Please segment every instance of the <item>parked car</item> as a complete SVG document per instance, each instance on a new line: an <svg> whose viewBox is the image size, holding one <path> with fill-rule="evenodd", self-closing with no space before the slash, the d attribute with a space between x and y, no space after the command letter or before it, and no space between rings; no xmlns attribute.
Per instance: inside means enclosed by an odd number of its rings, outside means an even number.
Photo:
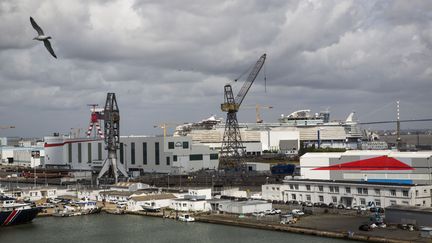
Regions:
<svg viewBox="0 0 432 243"><path fill-rule="evenodd" d="M260 217L264 217L265 215L265 213L263 212L256 212L252 213L252 216Z"/></svg>
<svg viewBox="0 0 432 243"><path fill-rule="evenodd" d="M311 207L314 205L310 202L308 201L304 203L306 205L303 205L307 207Z"/></svg>
<svg viewBox="0 0 432 243"><path fill-rule="evenodd" d="M329 206L325 203L321 202L320 205L320 207L325 208L326 208Z"/></svg>
<svg viewBox="0 0 432 243"><path fill-rule="evenodd" d="M296 216L303 216L304 214L304 212L298 209L293 209L292 212L293 215Z"/></svg>
<svg viewBox="0 0 432 243"><path fill-rule="evenodd" d="M362 205L356 205L351 208L354 210L366 211L367 210L366 206Z"/></svg>
<svg viewBox="0 0 432 243"><path fill-rule="evenodd" d="M285 215L281 215L281 219L280 223L283 224L292 224L296 223L296 220L292 214L287 214Z"/></svg>
<svg viewBox="0 0 432 243"><path fill-rule="evenodd" d="M275 215L276 213L272 210L267 210L263 213L266 215Z"/></svg>
<svg viewBox="0 0 432 243"><path fill-rule="evenodd" d="M364 231L370 231L373 229L367 224L363 224L359 226L359 230Z"/></svg>
<svg viewBox="0 0 432 243"><path fill-rule="evenodd" d="M329 203L328 206L328 208L334 208L335 207L334 203Z"/></svg>
<svg viewBox="0 0 432 243"><path fill-rule="evenodd" d="M281 214L281 210L279 209L275 209L277 208L271 210L276 214Z"/></svg>
<svg viewBox="0 0 432 243"><path fill-rule="evenodd" d="M336 206L338 207L336 208L341 209L345 209L345 205L341 204L340 204Z"/></svg>

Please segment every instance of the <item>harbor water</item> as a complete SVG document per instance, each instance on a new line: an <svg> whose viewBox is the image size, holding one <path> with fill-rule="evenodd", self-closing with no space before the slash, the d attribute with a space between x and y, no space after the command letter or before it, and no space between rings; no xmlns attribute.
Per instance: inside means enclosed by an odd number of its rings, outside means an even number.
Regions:
<svg viewBox="0 0 432 243"><path fill-rule="evenodd" d="M270 231L194 222L190 223L179 222L171 219L166 219L132 215L112 215L103 213L98 215L94 215L70 217L42 217L34 219L32 223L10 227L4 227L0 228L0 242L30 242L34 243L43 242L79 243L84 242L98 243L119 242L171 242L199 242L203 243L218 242L226 243L231 242L259 243L268 242L288 242L292 243L299 242L317 243L344 242L350 241L296 234Z"/></svg>

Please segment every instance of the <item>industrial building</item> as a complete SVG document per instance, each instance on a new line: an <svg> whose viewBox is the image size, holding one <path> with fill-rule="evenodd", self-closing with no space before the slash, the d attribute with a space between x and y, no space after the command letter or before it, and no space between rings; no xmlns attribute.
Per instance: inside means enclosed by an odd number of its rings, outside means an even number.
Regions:
<svg viewBox="0 0 432 243"><path fill-rule="evenodd" d="M120 139L120 144L117 152L119 161L129 173L136 175L143 173L163 173L180 174L187 173L204 169L217 169L219 161L218 156L218 151L212 150L207 145L193 143L191 137L160 137L138 136L122 136ZM44 138L45 159L43 165L46 168L64 168L78 170L100 170L107 155L103 139L101 138L73 138L57 136L53 136Z"/></svg>
<svg viewBox="0 0 432 243"><path fill-rule="evenodd" d="M41 147L18 147L4 146L0 146L0 163L6 165L10 165L27 167L31 167L40 166L44 161L44 149Z"/></svg>
<svg viewBox="0 0 432 243"><path fill-rule="evenodd" d="M422 185L387 183L380 183L353 181L343 181L303 179L287 179L281 184L266 184L262 185L262 198L266 200L291 201L332 204L337 205L341 204L347 207L359 206L361 205L368 206L387 207L393 205L402 205L428 207L432 207L432 185Z"/></svg>
<svg viewBox="0 0 432 243"><path fill-rule="evenodd" d="M416 152L402 152L385 150L367 151L354 150L352 151L329 153L307 153L300 158L300 173L302 178L307 179L330 180L365 181L370 182L384 182L404 184L432 184L432 151Z"/></svg>
<svg viewBox="0 0 432 243"><path fill-rule="evenodd" d="M227 213L238 214L248 214L261 212L270 211L272 208L272 203L269 203L265 201L256 200L244 201L225 201L221 200L218 204L218 211Z"/></svg>

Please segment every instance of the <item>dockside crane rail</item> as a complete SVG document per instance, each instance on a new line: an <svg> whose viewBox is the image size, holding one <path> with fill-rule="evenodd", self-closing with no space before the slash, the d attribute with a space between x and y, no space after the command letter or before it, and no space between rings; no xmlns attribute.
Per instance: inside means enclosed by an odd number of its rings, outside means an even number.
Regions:
<svg viewBox="0 0 432 243"><path fill-rule="evenodd" d="M234 97L231 84L224 85L224 102L221 106L221 110L228 113L225 125L225 129L220 154L220 169L230 170L234 169L237 170L242 168L243 164L241 160L241 156L244 155L244 149L240 134L237 117L237 113L245 97L263 66L266 58L266 54L263 54L256 63L236 97Z"/></svg>

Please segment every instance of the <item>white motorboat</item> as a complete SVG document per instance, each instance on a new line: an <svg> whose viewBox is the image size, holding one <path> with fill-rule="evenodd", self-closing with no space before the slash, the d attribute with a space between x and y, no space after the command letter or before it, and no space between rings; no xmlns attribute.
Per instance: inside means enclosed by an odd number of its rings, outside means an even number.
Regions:
<svg viewBox="0 0 432 243"><path fill-rule="evenodd" d="M194 222L195 220L195 218L194 218L188 214L182 214L184 215L180 215L178 218L179 221L188 222Z"/></svg>

